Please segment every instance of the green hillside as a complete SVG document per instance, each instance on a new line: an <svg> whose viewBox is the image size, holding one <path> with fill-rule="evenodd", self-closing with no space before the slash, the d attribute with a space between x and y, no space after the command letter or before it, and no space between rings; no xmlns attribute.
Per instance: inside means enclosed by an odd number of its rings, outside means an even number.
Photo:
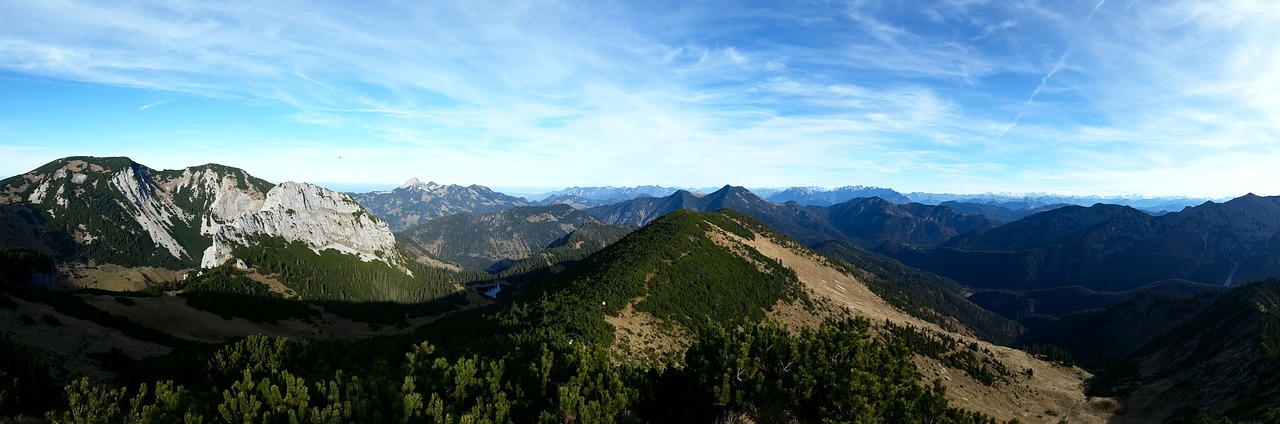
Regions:
<svg viewBox="0 0 1280 424"><path fill-rule="evenodd" d="M60 260L85 261L90 260L127 266L148 266L175 269L191 268L198 265L201 246L207 246L210 242L199 234L199 222L173 217L165 221L169 232L187 251L177 258L167 249L154 242L150 235L135 219L136 207L124 193L112 187L112 179L117 172L131 170L143 189L141 196L154 195L149 190L151 169L123 157L98 158L94 157L70 157L48 163L27 174L11 177L0 182L0 191L9 196L10 208L31 200L32 195L43 188L42 196L37 196L38 202L26 204L31 206L28 220L38 224L42 233L34 238L54 241L51 247ZM38 177L38 181L28 181L28 176ZM90 235L90 241L83 241L86 235Z"/></svg>
<svg viewBox="0 0 1280 424"><path fill-rule="evenodd" d="M807 301L794 273L746 246L726 247L711 236L721 230L745 237L781 237L747 216L730 211L703 213L682 211L661 218L509 301L486 309L457 313L408 335L373 338L355 342L332 340L303 342L257 336L219 346L187 346L161 357L138 361L121 357L109 363L120 377L102 384L68 375L64 398L54 403L3 411L39 414L47 406L47 420L75 422L583 422L598 423L751 421L756 422L933 422L948 423L995 422L988 417L949 406L942 383L922 384L907 342L873 333L866 319L827 323L819 328L790 331L763 320L769 308L781 300ZM603 318L628 306L688 329L694 342L676 366L662 371L619 363L608 350L614 331ZM299 281L316 262L304 262L309 249L265 241L257 255L239 255L258 268L286 278L295 289L314 290ZM233 268L212 269L186 286L186 291L242 291L267 300L259 308L282 299L252 291ZM0 371L15 377L13 387L38 387L38 379L18 371L31 361L31 353L15 349L16 361L0 363ZM339 272L356 264L344 263L318 272ZM19 400L17 391L0 389L0 397ZM352 293L330 287L319 294Z"/></svg>
<svg viewBox="0 0 1280 424"><path fill-rule="evenodd" d="M289 300L268 291L262 283L250 280L231 264L200 272L199 276L152 287L154 292L180 291L194 302L192 306L222 314L270 320L292 317L304 318L311 314L303 302L324 306L327 311L355 319L386 323L400 323L405 315L416 316L434 314L453 309L452 303L460 302L462 283L481 276L478 272L457 272L410 262L401 270L380 261L362 261L359 257L329 249L315 252L300 241L288 242L278 237L259 237L248 245L236 247L233 253L258 273L280 282L298 295L296 300ZM244 310L244 305L258 305L270 311Z"/></svg>
<svg viewBox="0 0 1280 424"><path fill-rule="evenodd" d="M661 218L580 262L551 281L533 288L516 299L485 311L455 315L423 330L423 337L453 339L460 342L447 348L500 352L513 346L531 343L566 343L570 338L579 342L608 345L613 339L613 329L604 319L605 315L616 315L632 301L635 309L692 329L703 328L709 321L727 325L744 321L759 322L778 300L797 300L804 296L792 271L753 250L748 250L749 261L709 239L708 231L719 228L750 236L750 232L732 219L751 219L732 211L712 213L677 211Z"/></svg>

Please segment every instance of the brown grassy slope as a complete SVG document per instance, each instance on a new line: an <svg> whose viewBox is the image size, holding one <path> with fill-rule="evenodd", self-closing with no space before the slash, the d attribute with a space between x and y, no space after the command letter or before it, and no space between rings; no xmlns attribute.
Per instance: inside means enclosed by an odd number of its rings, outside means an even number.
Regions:
<svg viewBox="0 0 1280 424"><path fill-rule="evenodd" d="M102 326L94 322L71 317L57 312L52 306L13 298L16 308L0 308L0 327L15 343L33 348L38 356L46 359L55 366L56 378L65 375L85 375L96 381L104 381L113 376L101 370L97 360L93 359L89 355L103 354L116 348L134 359L163 355L170 352L171 348L155 343L137 340L127 336L115 329ZM33 318L34 324L25 323L19 318L23 315Z"/></svg>
<svg viewBox="0 0 1280 424"><path fill-rule="evenodd" d="M948 333L936 325L906 314L885 302L854 277L842 272L825 258L794 242L771 239L760 235L750 240L725 232L715 239L723 243L740 244L749 246L793 270L814 299L826 301L855 314L867 317L874 323L888 321L901 326L908 325L934 332L948 334L965 344L976 343L984 350L992 352L989 356L1015 371L1032 370L1032 377L1020 374L990 386L983 385L962 371L947 368L936 360L918 355L915 361L925 380L940 378L948 388L948 399L959 407L985 413L1001 420L1019 419L1023 422L1046 422L1055 423L1064 418L1073 423L1106 423L1113 415L1118 403L1111 399L1090 399L1084 395L1084 383L1091 375L1078 368L1057 365L1037 359L1022 351L988 343L968 335ZM797 315L795 307L778 311Z"/></svg>

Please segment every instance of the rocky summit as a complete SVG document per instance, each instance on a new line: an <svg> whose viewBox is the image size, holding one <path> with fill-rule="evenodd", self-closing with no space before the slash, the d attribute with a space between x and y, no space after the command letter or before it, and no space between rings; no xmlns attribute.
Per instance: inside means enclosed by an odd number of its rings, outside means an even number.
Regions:
<svg viewBox="0 0 1280 424"><path fill-rule="evenodd" d="M286 182L277 186L235 168L211 164L175 170L155 170L126 158L73 157L56 160L30 172L0 181L0 213L5 223L0 229L0 240L7 246L27 248L56 258L63 262L88 262L176 269L217 266L228 261L233 245L246 243L253 236L281 237L287 241L301 241L314 250L333 249L358 256L367 261L378 259L391 264L399 263L392 234L386 223L370 215L352 197L308 184Z"/></svg>

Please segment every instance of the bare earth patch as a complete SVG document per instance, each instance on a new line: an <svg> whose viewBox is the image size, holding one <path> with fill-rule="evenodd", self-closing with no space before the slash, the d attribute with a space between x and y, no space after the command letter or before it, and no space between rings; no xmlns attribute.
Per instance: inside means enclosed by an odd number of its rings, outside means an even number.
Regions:
<svg viewBox="0 0 1280 424"><path fill-rule="evenodd" d="M65 279L59 283L65 288L75 289L82 288L92 288L113 291L140 291L153 284L179 280L185 275L187 271L178 271L161 268L143 267L127 267L111 264L70 264L59 266L59 273Z"/></svg>
<svg viewBox="0 0 1280 424"><path fill-rule="evenodd" d="M272 276L268 276L258 273L255 268L253 271L245 274L248 278L267 286L270 291L279 294L288 299L301 299L294 290L286 286L281 282Z"/></svg>
<svg viewBox="0 0 1280 424"><path fill-rule="evenodd" d="M660 367L667 363L679 363L685 351L691 346L693 339L682 327L668 323L646 312L635 311L633 306L644 299L640 297L632 301L620 312L619 316L605 316L605 320L615 328L615 339L609 350L616 361L640 365Z"/></svg>

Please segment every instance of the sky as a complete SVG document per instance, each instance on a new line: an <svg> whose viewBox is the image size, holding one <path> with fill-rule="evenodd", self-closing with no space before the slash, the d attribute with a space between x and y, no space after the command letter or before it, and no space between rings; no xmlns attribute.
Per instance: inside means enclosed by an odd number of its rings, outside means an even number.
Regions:
<svg viewBox="0 0 1280 424"><path fill-rule="evenodd" d="M645 184L687 187L881 186L905 192L1183 195L1213 197L1280 194L1280 16L1280 2L1269 0L1183 0L703 1L230 1L176 0L155 1L0 0L0 176L19 175L57 158L76 155L126 156L155 169L175 169L212 162L237 167L267 180L396 185L415 176L424 181L505 187L630 186Z"/></svg>

